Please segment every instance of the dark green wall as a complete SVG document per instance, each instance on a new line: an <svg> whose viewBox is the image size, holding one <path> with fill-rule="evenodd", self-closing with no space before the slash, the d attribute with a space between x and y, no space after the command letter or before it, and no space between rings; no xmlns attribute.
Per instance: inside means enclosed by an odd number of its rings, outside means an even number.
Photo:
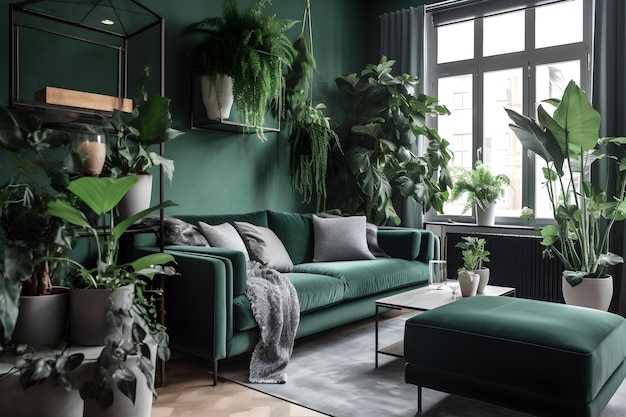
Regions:
<svg viewBox="0 0 626 417"><path fill-rule="evenodd" d="M165 197L181 205L171 209L167 213L205 213L243 212L261 209L292 210L296 211L312 209L301 205L299 195L291 191L288 181L288 157L287 138L282 134L268 134L268 141L263 143L254 135L236 135L190 130L190 69L186 54L192 40L179 35L185 26L206 17L220 15L222 11L222 1L176 0L145 0L143 4L165 18L166 36L165 54L166 96L172 99L171 109L176 128L187 133L166 146L166 156L175 160L176 170L172 184L165 182ZM314 49L320 76L326 81L330 117L341 115L341 110L334 84L335 77L361 70L365 64L378 60L379 48L378 38L379 28L378 15L384 11L396 9L397 2L403 6L406 1L385 2L384 6L372 1L346 0L314 0L312 6ZM302 20L306 0L273 0L273 4L266 7L265 12L282 18ZM0 66L0 103L7 104L9 100L9 81L8 76L9 46L4 35L0 44L0 62L7 63ZM79 76L72 74L81 89L86 84L98 85L97 69L91 68L87 59L80 63ZM8 34L8 0L0 0L0 33ZM133 85L140 73L130 73L129 78L129 95L134 95ZM300 29L300 23L289 32L290 39L295 39ZM253 0L239 0L240 8L248 7ZM51 63L42 62L37 69L44 72ZM0 160L3 169L6 161Z"/></svg>

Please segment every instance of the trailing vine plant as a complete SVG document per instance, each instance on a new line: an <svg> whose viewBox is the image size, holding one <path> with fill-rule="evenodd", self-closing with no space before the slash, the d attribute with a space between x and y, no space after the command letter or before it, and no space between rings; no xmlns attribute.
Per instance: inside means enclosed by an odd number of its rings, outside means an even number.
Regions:
<svg viewBox="0 0 626 417"><path fill-rule="evenodd" d="M189 25L182 34L200 34L204 37L192 47L189 54L194 64L200 67L213 83L218 75L230 75L233 79L233 94L239 120L243 124L254 127L261 141L266 139L262 129L268 104L280 97L284 88L283 65L291 66L294 56L293 46L285 32L298 22L288 19L279 19L274 15L263 15L262 10L270 0L259 0L243 12L239 10L237 0L224 0L223 16L207 18Z"/></svg>
<svg viewBox="0 0 626 417"><path fill-rule="evenodd" d="M325 208L327 194L326 189L326 178L329 144L332 139L338 140L337 136L330 126L329 118L324 115L325 103L313 104L313 81L316 65L313 53L313 45L310 1L307 0L301 32L293 44L296 54L290 71L286 77L285 99L286 111L284 115L290 122L290 131L289 135L290 155L289 173L291 186L301 194L303 203L310 203L314 194L316 198L316 206L319 211Z"/></svg>

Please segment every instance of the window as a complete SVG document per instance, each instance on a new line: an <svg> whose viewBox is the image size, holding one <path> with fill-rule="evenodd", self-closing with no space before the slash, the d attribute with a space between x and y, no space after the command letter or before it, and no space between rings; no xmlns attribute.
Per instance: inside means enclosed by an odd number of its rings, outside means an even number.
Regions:
<svg viewBox="0 0 626 417"><path fill-rule="evenodd" d="M549 202L543 189L542 160L524 149L509 127L510 122L504 108L510 108L535 118L537 106L546 98L560 98L567 83L573 79L586 91L590 91L591 73L589 66L591 45L592 0L572 0L560 1L524 0L516 10L501 10L503 2L489 0L456 6L450 1L427 7L427 49L425 85L428 93L436 97L451 110L452 115L437 118L437 128L441 135L449 141L455 154L451 165L469 168L479 159L489 166L494 173L504 173L511 178L512 186L497 206L497 215L501 223L518 223L522 207L532 207L538 219L551 217ZM465 201L446 202L444 216L439 218L464 220L461 213Z"/></svg>

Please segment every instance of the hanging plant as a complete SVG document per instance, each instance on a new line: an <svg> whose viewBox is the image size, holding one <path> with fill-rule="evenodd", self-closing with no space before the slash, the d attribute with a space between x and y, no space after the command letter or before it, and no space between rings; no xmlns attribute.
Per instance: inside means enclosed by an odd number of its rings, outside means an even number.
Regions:
<svg viewBox="0 0 626 417"><path fill-rule="evenodd" d="M331 139L339 140L337 136L330 126L329 118L325 116L323 111L326 107L323 102L313 106L313 81L316 65L312 50L313 46L312 39L310 2L307 0L301 33L294 42L295 57L291 70L286 77L285 105L286 111L283 116L290 120L289 142L290 146L290 185L301 194L303 203L310 203L314 194L316 198L316 206L318 210L324 209L326 202L326 177L329 146Z"/></svg>
<svg viewBox="0 0 626 417"><path fill-rule="evenodd" d="M244 11L240 11L236 0L225 0L222 17L211 17L189 25L182 34L199 34L204 37L192 47L189 54L192 60L213 83L219 74L233 77L233 95L239 121L245 125L254 127L259 137L264 141L263 125L268 104L280 97L284 84L282 69L284 65L290 66L294 56L293 47L285 32L298 22L288 19L278 19L275 15L267 16L261 13L268 0L258 0L255 4Z"/></svg>

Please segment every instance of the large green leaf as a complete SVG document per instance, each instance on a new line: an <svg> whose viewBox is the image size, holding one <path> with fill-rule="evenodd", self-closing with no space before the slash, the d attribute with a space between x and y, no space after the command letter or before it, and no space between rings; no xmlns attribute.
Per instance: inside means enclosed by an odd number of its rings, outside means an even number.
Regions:
<svg viewBox="0 0 626 417"><path fill-rule="evenodd" d="M57 199L52 201L48 203L47 215L54 216L58 217L72 224L87 228L92 227L82 211L65 201Z"/></svg>
<svg viewBox="0 0 626 417"><path fill-rule="evenodd" d="M18 283L12 281L3 276L0 276L0 326L3 330L2 339L3 342L8 342L13 333L19 310L18 304L19 300L19 290Z"/></svg>
<svg viewBox="0 0 626 417"><path fill-rule="evenodd" d="M170 200L168 200L157 205L141 211L130 217L122 221L115 226L112 231L113 236L116 240L134 223L138 220L141 219L150 213L161 209L173 206L177 206L178 205Z"/></svg>
<svg viewBox="0 0 626 417"><path fill-rule="evenodd" d="M137 177L133 175L118 178L104 177L82 177L69 183L68 189L77 196L85 203L99 216L109 212L116 206L128 191L137 181Z"/></svg>
<svg viewBox="0 0 626 417"><path fill-rule="evenodd" d="M509 125L523 146L527 148L542 158L545 162L553 162L556 170L561 175L563 175L564 154L559 144L551 133L538 124L533 120L514 111L514 110L504 108L509 117L514 123Z"/></svg>
<svg viewBox="0 0 626 417"><path fill-rule="evenodd" d="M562 127L562 130L556 130L552 132L561 145L565 145L565 133L567 131L570 148L577 150L579 149L588 150L593 149L597 145L601 118L600 114L594 109L583 90L578 87L574 81L570 81L565 91L561 102L555 111L553 117L556 122Z"/></svg>

